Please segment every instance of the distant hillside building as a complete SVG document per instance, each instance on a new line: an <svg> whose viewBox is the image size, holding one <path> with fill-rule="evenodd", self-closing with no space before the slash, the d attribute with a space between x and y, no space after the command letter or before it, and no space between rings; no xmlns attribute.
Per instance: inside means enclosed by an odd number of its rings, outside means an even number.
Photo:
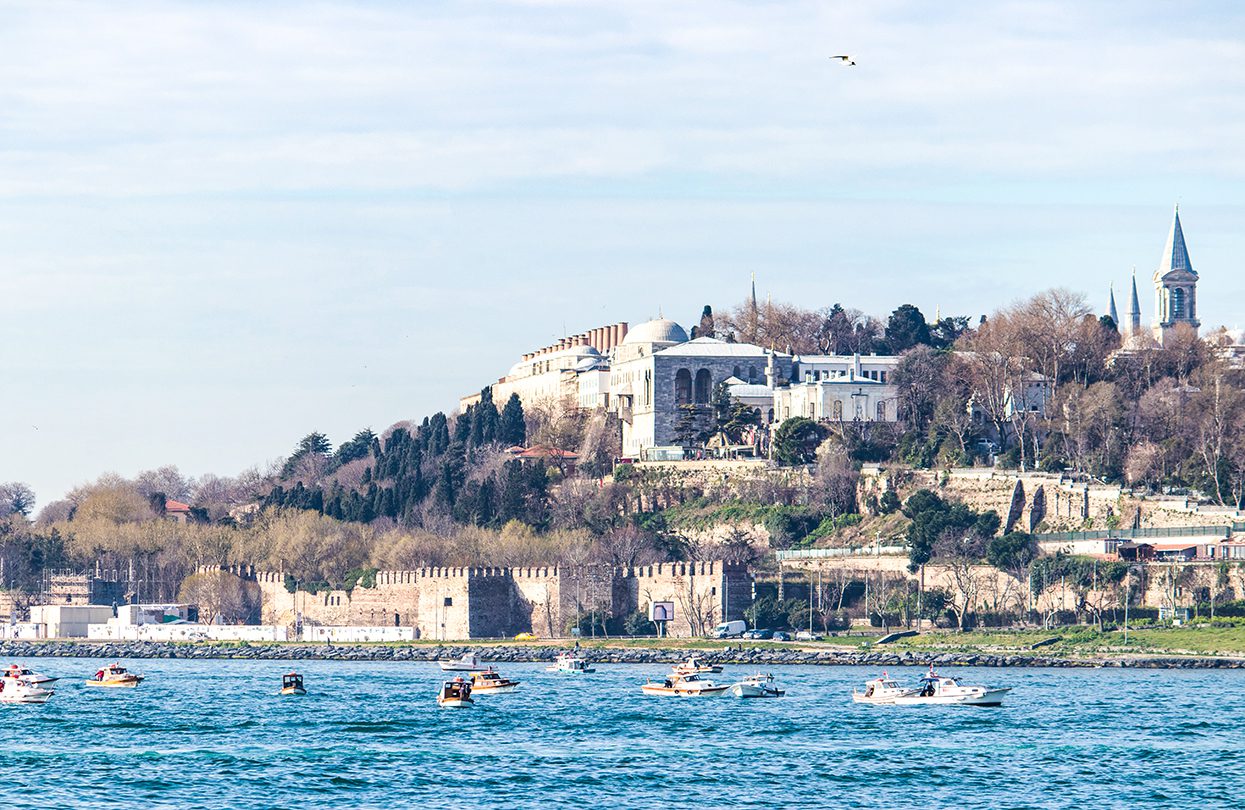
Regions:
<svg viewBox="0 0 1245 810"><path fill-rule="evenodd" d="M1152 277L1155 304L1153 321L1149 329L1143 329L1135 271L1131 280L1131 292L1127 319L1122 323L1117 316L1113 288L1110 293L1107 313L1115 320L1123 340L1121 354L1128 354L1155 348L1165 345L1175 329L1183 325L1189 327L1196 333L1201 326L1197 314L1197 285L1199 277L1192 267L1177 206L1159 264Z"/></svg>
<svg viewBox="0 0 1245 810"><path fill-rule="evenodd" d="M490 386L493 401L500 409L512 394L517 394L526 408L542 401L573 401L581 408L588 410L608 408L609 370L608 354L628 335L628 323L621 323L595 328L526 354L504 376ZM479 392L460 398L460 408L464 410L480 401Z"/></svg>

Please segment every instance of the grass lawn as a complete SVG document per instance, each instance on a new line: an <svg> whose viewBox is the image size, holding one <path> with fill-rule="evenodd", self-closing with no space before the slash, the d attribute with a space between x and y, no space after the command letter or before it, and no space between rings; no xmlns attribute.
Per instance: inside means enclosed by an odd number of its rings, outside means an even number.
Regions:
<svg viewBox="0 0 1245 810"><path fill-rule="evenodd" d="M1027 652L1035 643L1048 639L1058 639L1053 643L1032 652L1044 655L1152 654L1245 655L1245 627L1203 625L1179 627L1149 627L1130 630L1127 647L1121 630L1110 630L1099 634L1095 629L1081 627L1052 630L994 631L977 631L966 633L939 631L900 640L887 646L888 649L921 651L990 652Z"/></svg>

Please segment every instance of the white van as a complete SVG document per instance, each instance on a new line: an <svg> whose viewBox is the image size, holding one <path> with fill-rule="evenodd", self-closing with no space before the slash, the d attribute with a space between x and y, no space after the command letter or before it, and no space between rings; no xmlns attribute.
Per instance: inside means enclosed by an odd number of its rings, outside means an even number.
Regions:
<svg viewBox="0 0 1245 810"><path fill-rule="evenodd" d="M719 624L713 631L713 638L734 638L742 636L747 629L746 623L740 619Z"/></svg>

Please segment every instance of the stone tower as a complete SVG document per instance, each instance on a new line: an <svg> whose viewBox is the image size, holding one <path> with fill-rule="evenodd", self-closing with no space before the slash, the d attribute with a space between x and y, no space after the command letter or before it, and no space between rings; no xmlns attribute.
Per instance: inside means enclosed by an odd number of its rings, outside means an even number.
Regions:
<svg viewBox="0 0 1245 810"><path fill-rule="evenodd" d="M1200 324L1196 316L1196 285L1199 277L1192 268L1182 230L1177 205L1170 231L1159 266L1155 272L1153 279L1155 290L1155 318L1153 326L1154 338L1162 345L1175 327L1185 323L1196 331Z"/></svg>

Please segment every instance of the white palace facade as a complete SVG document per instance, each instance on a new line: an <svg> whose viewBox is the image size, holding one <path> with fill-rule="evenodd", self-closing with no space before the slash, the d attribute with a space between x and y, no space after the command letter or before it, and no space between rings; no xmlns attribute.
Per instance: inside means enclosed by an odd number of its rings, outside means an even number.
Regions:
<svg viewBox="0 0 1245 810"><path fill-rule="evenodd" d="M869 355L793 355L746 343L735 343L707 337L690 338L687 331L673 320L661 318L630 328L624 323L592 329L523 356L507 374L491 386L491 397L499 408L514 393L527 408L553 400L588 411L618 414L622 428L622 451L625 458L643 458L656 449L680 446L679 422L689 411L707 414L717 387L724 384L732 399L757 409L764 425L772 427L791 417L803 416L819 421L897 421L897 390L891 378L900 357ZM478 393L461 399L463 409L479 400Z"/></svg>

